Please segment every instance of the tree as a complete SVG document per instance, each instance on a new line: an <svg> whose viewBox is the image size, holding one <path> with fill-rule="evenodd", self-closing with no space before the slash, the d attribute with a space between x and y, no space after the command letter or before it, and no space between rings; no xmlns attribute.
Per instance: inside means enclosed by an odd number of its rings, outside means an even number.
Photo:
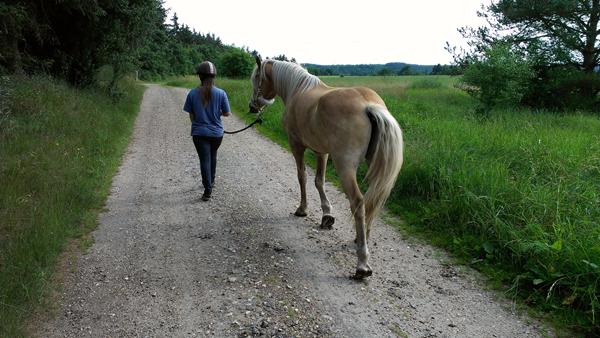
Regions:
<svg viewBox="0 0 600 338"><path fill-rule="evenodd" d="M139 60L141 73L143 79L152 79L170 75L180 75L193 74L195 70L195 65L205 60L209 60L217 64L222 55L233 47L223 45L220 39L213 34L209 33L204 35L184 24L180 24L176 13L175 12L170 20L170 24L164 24L165 15L155 23L155 27L149 35L149 43L144 46L140 51Z"/></svg>
<svg viewBox="0 0 600 338"><path fill-rule="evenodd" d="M430 75L458 75L462 74L460 67L453 65L444 65L438 64L434 66L429 74Z"/></svg>
<svg viewBox="0 0 600 338"><path fill-rule="evenodd" d="M389 76L394 75L394 72L390 69L386 67L385 67L381 69L375 74L378 76Z"/></svg>
<svg viewBox="0 0 600 338"><path fill-rule="evenodd" d="M45 2L41 1L7 0L0 4L0 73L46 73L81 86L99 84L113 92L117 79L138 69L142 79L153 79L165 76L192 74L196 64L208 59L218 63L222 55L235 47L226 46L213 34L202 35L181 22L175 13L169 23L165 24L166 14L162 0L77 0ZM239 62L232 75L248 73L248 67ZM100 72L102 79L98 81Z"/></svg>
<svg viewBox="0 0 600 338"><path fill-rule="evenodd" d="M506 40L512 42L539 54L550 56L552 61L571 64L580 68L587 73L592 73L599 62L600 48L598 41L598 24L600 20L600 0L502 0L489 6L490 12L497 21L497 28L513 31L513 33L508 35Z"/></svg>
<svg viewBox="0 0 600 338"><path fill-rule="evenodd" d="M275 60L282 61L287 61L285 62L289 61L289 60L285 54L281 54L279 55L274 57L273 59Z"/></svg>
<svg viewBox="0 0 600 338"><path fill-rule="evenodd" d="M11 72L44 72L66 79L73 84L84 85L92 83L99 68L106 65L111 66L116 77L120 76L137 62L138 49L145 44L155 22L163 17L164 10L160 0L98 0L92 1L82 0L60 1L49 3L42 1L11 0L0 5L0 17L2 24L0 31L1 54L0 59L0 68L4 68Z"/></svg>
<svg viewBox="0 0 600 338"><path fill-rule="evenodd" d="M27 15L25 6L21 4L10 4L0 3L0 22L3 22L0 26L0 45L2 48L0 51L0 70L12 72L23 72L23 67L22 54L19 45L23 38L27 20Z"/></svg>
<svg viewBox="0 0 600 338"><path fill-rule="evenodd" d="M600 78L595 71L600 61L600 49L598 24L600 20L600 0L498 0L485 7L477 15L486 19L488 26L474 28L464 27L459 30L470 46L470 50L457 51L454 47L447 46L448 50L454 54L455 62L464 67L487 58L486 54L496 45L501 44L509 46L513 54L523 58L525 63L529 63L536 74L530 82L522 99L524 103L552 108L565 108L560 102L571 102L579 108L589 108L595 106L596 96L600 89Z"/></svg>
<svg viewBox="0 0 600 338"><path fill-rule="evenodd" d="M415 74L412 69L409 65L405 65L407 66L403 66L397 73L399 75L403 75L401 76L408 75L413 75Z"/></svg>

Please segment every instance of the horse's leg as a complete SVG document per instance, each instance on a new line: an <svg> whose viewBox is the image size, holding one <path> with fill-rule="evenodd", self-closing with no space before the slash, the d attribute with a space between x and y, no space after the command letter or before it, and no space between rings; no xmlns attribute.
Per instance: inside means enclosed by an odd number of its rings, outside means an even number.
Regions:
<svg viewBox="0 0 600 338"><path fill-rule="evenodd" d="M317 167L315 179L315 184L320 196L321 203L321 207L323 211L323 215L321 225L320 227L323 229L332 229L335 219L331 214L331 205L327 198L323 187L325 178L326 164L327 164L328 154L316 154L317 160Z"/></svg>
<svg viewBox="0 0 600 338"><path fill-rule="evenodd" d="M306 185L306 175L304 161L304 153L306 148L303 146L294 142L290 142L291 149L296 162L298 179L300 186L301 198L300 205L295 212L294 215L301 217L307 216L307 208Z"/></svg>
<svg viewBox="0 0 600 338"><path fill-rule="evenodd" d="M336 160L334 157L334 163L341 180L343 188L350 202L352 212L354 216L355 223L357 251L358 262L356 270L355 278L362 278L370 276L372 272L371 268L368 263L369 255L366 233L364 200L363 196L357 184L356 175L357 166L342 160Z"/></svg>

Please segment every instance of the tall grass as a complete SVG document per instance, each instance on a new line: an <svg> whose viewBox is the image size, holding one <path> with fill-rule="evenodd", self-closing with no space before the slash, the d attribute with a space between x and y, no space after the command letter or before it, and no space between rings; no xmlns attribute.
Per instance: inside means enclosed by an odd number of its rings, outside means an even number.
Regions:
<svg viewBox="0 0 600 338"><path fill-rule="evenodd" d="M140 102L143 89L135 84L123 82L120 87L124 96L117 102L98 91L73 89L58 81L43 77L24 78L10 77L0 79L0 314L0 337L13 337L23 335L22 323L36 306L42 302L47 292L57 258L69 240L87 233L95 226L97 213L103 206L111 181L125 149Z"/></svg>
<svg viewBox="0 0 600 338"><path fill-rule="evenodd" d="M483 269L495 268L494 275L498 280L511 286L510 290L543 309L551 311L568 320L568 326L598 332L600 242L600 157L600 120L589 115L575 114L569 115L541 114L525 110L515 111L495 111L490 119L481 120L467 112L458 115L450 108L444 117L438 113L443 101L438 105L429 97L428 103L421 103L417 112L409 101L401 102L403 98L385 98L406 132L407 145L405 167L390 199L390 207L401 214L410 212L409 226L414 230L434 235L441 244Z"/></svg>
<svg viewBox="0 0 600 338"><path fill-rule="evenodd" d="M445 76L429 77L408 77L323 77L326 83L333 86L367 85L381 94L390 110L403 128L406 148L404 166L387 204L388 209L407 220L404 229L446 248L469 264L485 272L510 293L563 322L561 326L578 330L584 334L599 334L600 250L600 119L592 114L572 112L557 114L520 109L495 111L485 119L474 113L475 103L469 96L453 87L458 78ZM221 79L217 83L229 93L234 111L248 121L253 118L245 113L251 92L250 82ZM279 99L274 105L266 110L264 123L258 129L285 147L287 138L281 124L283 107ZM197 80L190 78L169 84L190 87L196 86Z"/></svg>

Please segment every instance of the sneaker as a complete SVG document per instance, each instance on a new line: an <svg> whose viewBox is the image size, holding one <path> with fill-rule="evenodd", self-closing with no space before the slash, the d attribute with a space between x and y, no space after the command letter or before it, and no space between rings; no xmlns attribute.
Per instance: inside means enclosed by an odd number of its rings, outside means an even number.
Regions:
<svg viewBox="0 0 600 338"><path fill-rule="evenodd" d="M204 193L202 196L202 201L209 201L211 197L211 194Z"/></svg>

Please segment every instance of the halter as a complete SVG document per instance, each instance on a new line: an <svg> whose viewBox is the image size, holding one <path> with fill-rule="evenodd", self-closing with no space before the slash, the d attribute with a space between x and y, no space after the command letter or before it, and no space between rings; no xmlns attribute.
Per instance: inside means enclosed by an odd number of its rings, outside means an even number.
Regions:
<svg viewBox="0 0 600 338"><path fill-rule="evenodd" d="M224 131L225 134L235 134L246 130L258 123L258 124L262 124L263 120L262 118L263 110L266 105L263 105L263 106L259 108L257 107L252 107L258 111L255 121L254 121L245 127L241 129L234 131ZM252 101L251 102L253 106L254 106L254 102L259 101L259 98L265 99L262 96L262 70L260 74L259 73L258 89L255 96L253 95Z"/></svg>
<svg viewBox="0 0 600 338"><path fill-rule="evenodd" d="M268 105L272 103L273 100L268 100L263 97L262 85L263 79L265 75L264 67L261 65L262 66L258 69L259 73L259 77L256 92L252 99L252 104L256 110L258 110L259 114L261 113L264 108ZM255 104L257 103L261 105L260 107L259 107ZM268 102L271 101L270 103Z"/></svg>

